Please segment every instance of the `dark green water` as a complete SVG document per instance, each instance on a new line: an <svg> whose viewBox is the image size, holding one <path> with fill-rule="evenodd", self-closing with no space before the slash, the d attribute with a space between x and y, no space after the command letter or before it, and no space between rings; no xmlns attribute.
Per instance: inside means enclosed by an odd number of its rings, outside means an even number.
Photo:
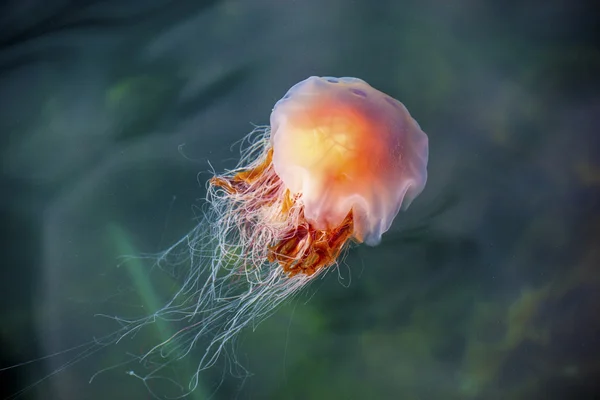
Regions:
<svg viewBox="0 0 600 400"><path fill-rule="evenodd" d="M424 192L397 220L378 247L354 247L338 272L328 274L254 330L245 330L235 348L238 361L254 375L243 379L231 376L223 363L201 375L200 388L191 399L243 399L528 399L593 399L599 391L600 232L600 62L598 13L583 2L368 1L314 0L150 1L5 2L0 8L0 207L3 253L0 263L1 368L64 350L116 329L115 321L95 315L141 315L178 281L171 276L142 262L123 265L119 256L160 251L194 227L194 206L201 206L211 166L218 171L235 166L240 154L233 145L257 124L266 124L273 104L295 83L311 75L357 76L403 102L430 138L429 179ZM27 399L150 399L144 383L124 372L145 366L118 366L127 354L138 354L161 334L149 332L98 352L52 376L22 395ZM77 350L0 373L0 391L5 397L52 373L78 355ZM187 377L195 362L191 362L164 375ZM159 379L147 383L170 394L173 387ZM94 372L116 366L93 379Z"/></svg>

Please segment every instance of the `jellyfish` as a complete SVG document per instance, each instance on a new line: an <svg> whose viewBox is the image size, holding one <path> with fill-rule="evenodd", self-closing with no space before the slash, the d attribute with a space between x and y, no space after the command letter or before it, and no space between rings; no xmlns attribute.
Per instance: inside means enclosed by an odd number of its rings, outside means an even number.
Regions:
<svg viewBox="0 0 600 400"><path fill-rule="evenodd" d="M257 127L243 139L241 158L236 168L215 175L207 182L207 196L196 226L191 232L155 258L156 265L181 275L181 283L165 305L148 315L135 319L118 318L122 328L107 340L114 343L134 335L149 325L161 322L171 327L166 335L136 359L145 366L128 371L129 375L148 381L174 362L193 358L193 366L185 391L192 392L198 387L200 372L212 366L225 354L235 361L235 339L244 328L254 328L277 309L281 303L291 299L310 283L335 267L351 244L377 245L401 209L406 209L423 190L427 180L428 138L403 104L358 78L311 77L294 85L272 109L269 126Z"/></svg>
<svg viewBox="0 0 600 400"><path fill-rule="evenodd" d="M158 352L179 358L186 356L196 346L202 346L196 371L189 384L190 391L197 385L199 372L213 365L244 327L255 326L276 309L279 304L297 294L301 289L337 264L350 243L378 244L400 210L405 209L423 190L427 180L428 138L403 104L358 78L311 77L296 84L275 104L270 117L270 126L257 128L246 137L240 161L236 168L214 176L208 181L206 206L196 228L162 255L158 262L173 263L169 258L175 256L176 264L188 268L185 281L169 303L150 317L183 322L183 327L148 352L146 357ZM132 330L148 322L148 319L127 322Z"/></svg>

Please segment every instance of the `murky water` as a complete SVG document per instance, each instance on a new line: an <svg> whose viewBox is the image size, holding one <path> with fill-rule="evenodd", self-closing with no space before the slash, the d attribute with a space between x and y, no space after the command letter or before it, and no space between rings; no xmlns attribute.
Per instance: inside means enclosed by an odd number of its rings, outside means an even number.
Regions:
<svg viewBox="0 0 600 400"><path fill-rule="evenodd" d="M54 353L112 332L119 324L102 316L136 316L165 301L179 279L142 261L124 262L123 255L160 252L194 227L194 206L201 206L209 171L234 167L240 154L234 144L257 124L266 124L272 107L291 85L311 75L357 76L402 101L430 137L429 179L424 193L397 220L378 247L354 247L339 270L331 272L236 343L237 362L253 374L243 379L238 365L224 362L200 375L199 389L189 398L434 399L589 399L598 391L599 286L598 263L600 161L599 47L591 39L598 26L593 13L565 1L508 5L495 2L295 1L156 1L8 2L2 15L0 47L1 206L5 252L0 273L4 320L0 336L3 366ZM54 372L58 372L22 395L26 399L150 399L148 388L173 395L178 388L162 377L186 377L194 368L194 359L145 382L125 372L142 373L148 364L119 364L161 339L161 333L150 329L59 370L85 347L0 374L5 397Z"/></svg>

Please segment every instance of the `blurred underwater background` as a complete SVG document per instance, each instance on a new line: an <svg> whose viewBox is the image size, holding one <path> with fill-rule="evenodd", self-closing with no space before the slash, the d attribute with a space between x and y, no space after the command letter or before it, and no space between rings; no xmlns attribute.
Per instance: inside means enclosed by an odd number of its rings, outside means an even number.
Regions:
<svg viewBox="0 0 600 400"><path fill-rule="evenodd" d="M7 0L0 4L0 207L3 253L0 263L0 369L39 358L36 362L0 371L1 399L28 388L19 399L150 399L150 390L176 395L169 379L143 381L125 373L145 366L120 365L126 356L168 337L168 323L149 328L134 338L89 354L65 368L84 348L62 352L117 329L118 322L98 315L137 315L162 305L179 279L141 259L123 262L122 256L160 252L195 227L195 209L201 206L210 171L234 167L239 159L238 141L256 125L267 124L272 106L293 84L312 75L355 76L402 101L430 138L428 185L406 212L401 212L379 247L354 246L339 268L325 275L253 330L245 330L236 344L236 358L251 376L237 376L237 366L224 362L203 373L191 399L284 399L525 400L600 399L600 15L597 2L557 0L542 1L192 0ZM192 356L171 375L189 377L195 369Z"/></svg>

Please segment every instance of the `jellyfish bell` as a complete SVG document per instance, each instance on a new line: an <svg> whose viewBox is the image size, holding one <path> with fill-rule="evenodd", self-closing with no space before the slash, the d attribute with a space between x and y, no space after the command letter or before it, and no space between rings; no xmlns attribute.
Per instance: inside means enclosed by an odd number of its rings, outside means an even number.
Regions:
<svg viewBox="0 0 600 400"><path fill-rule="evenodd" d="M428 138L402 104L357 78L310 77L291 88L281 101L277 103L271 115L271 143L273 147L273 163L275 171L292 193L301 196L306 219L317 229L327 230L339 226L351 210L354 218L353 238L374 246L379 242L383 233L388 230L401 207L406 208L423 189L427 180Z"/></svg>

